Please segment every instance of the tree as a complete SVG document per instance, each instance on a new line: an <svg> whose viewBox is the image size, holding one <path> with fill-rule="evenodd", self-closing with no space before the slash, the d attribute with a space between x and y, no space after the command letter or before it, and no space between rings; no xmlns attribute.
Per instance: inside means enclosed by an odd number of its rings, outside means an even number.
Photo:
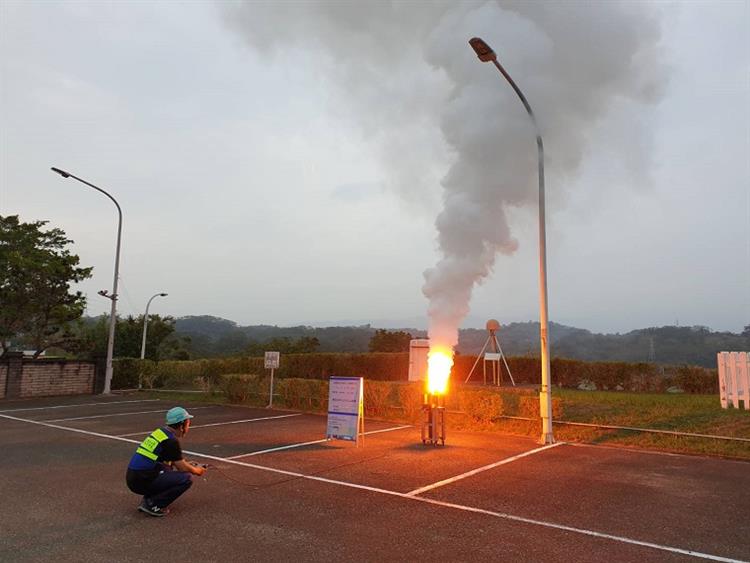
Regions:
<svg viewBox="0 0 750 563"><path fill-rule="evenodd" d="M278 351L283 354L298 354L315 353L320 344L316 337L303 336L296 340L286 337L276 337L261 343L253 342L246 348L245 352L252 356L258 356L263 355L264 351Z"/></svg>
<svg viewBox="0 0 750 563"><path fill-rule="evenodd" d="M371 338L368 347L370 352L402 352L409 351L410 342L412 338L411 333L400 331L390 331L383 329L378 329Z"/></svg>
<svg viewBox="0 0 750 563"><path fill-rule="evenodd" d="M149 315L145 358L154 360L169 359L188 359L190 355L186 348L190 337L180 337L173 334L175 330L175 321L171 316ZM143 314L136 317L130 315L124 318L118 317L115 329L116 334L114 356L120 357L139 358L141 352L143 329ZM109 317L104 315L94 319L88 319L88 323L82 323L78 332L79 340L78 352L81 357L105 357L108 337L109 323Z"/></svg>
<svg viewBox="0 0 750 563"><path fill-rule="evenodd" d="M50 346L66 349L76 341L70 323L80 318L85 309L86 299L80 291L70 292L70 285L90 278L92 269L79 267L79 257L65 248L72 242L61 229L42 230L47 221L24 223L16 216L0 216L0 344L4 355L15 341L35 350L34 358Z"/></svg>

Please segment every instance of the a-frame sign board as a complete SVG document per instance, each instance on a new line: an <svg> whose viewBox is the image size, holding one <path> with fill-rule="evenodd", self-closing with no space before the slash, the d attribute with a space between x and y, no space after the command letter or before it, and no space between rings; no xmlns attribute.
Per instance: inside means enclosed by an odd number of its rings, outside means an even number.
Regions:
<svg viewBox="0 0 750 563"><path fill-rule="evenodd" d="M363 384L363 377L331 377L329 381L329 393L328 416L326 438L353 441L358 445L364 440Z"/></svg>

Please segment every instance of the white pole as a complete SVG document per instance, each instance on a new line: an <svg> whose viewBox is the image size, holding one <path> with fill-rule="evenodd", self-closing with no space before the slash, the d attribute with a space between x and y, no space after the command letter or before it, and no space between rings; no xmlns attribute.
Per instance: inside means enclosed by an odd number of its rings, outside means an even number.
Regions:
<svg viewBox="0 0 750 563"><path fill-rule="evenodd" d="M538 153L539 216L539 286L540 320L541 374L540 405L540 413L542 420L542 435L539 443L546 444L554 444L554 439L552 427L552 408L549 341L548 334L547 280L546 267L545 187L544 174L544 153L542 137L531 106L520 89L498 61L495 52L481 38L472 38L469 42L479 58L483 62L492 62L511 86L523 104L533 124L536 134Z"/></svg>
<svg viewBox="0 0 750 563"><path fill-rule="evenodd" d="M271 368L270 382L269 401L268 408L272 408L273 404L274 382L274 368Z"/></svg>
<svg viewBox="0 0 750 563"><path fill-rule="evenodd" d="M110 316L110 323L108 339L104 389L102 394L110 394L111 390L111 383L113 372L113 364L112 366L116 319L116 308L119 271L120 248L121 244L122 218L122 214L121 209L118 203L108 192L74 175L60 169L52 167L52 170L65 178L70 177L102 193L106 196L114 203L117 208L118 214L118 226L112 295L103 294L112 301Z"/></svg>
<svg viewBox="0 0 750 563"><path fill-rule="evenodd" d="M160 296L167 296L167 293L157 293L151 297L147 303L146 310L145 310L143 327L142 342L140 357L141 361L145 359L145 350L146 346L147 334L149 308L152 301L155 297ZM138 390L142 389L142 379L143 365L141 365L139 369L139 375Z"/></svg>
<svg viewBox="0 0 750 563"><path fill-rule="evenodd" d="M160 296L167 296L167 293L157 293L150 298L147 304L144 316L144 322L142 338L142 344L140 358L141 360L145 359L145 352L147 335L148 317L149 308L152 301L155 297Z"/></svg>

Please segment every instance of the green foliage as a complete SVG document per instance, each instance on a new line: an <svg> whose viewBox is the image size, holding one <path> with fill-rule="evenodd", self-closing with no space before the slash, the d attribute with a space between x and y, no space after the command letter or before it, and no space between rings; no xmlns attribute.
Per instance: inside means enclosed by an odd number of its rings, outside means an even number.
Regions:
<svg viewBox="0 0 750 563"><path fill-rule="evenodd" d="M230 374L221 376L219 380L220 389L231 402L245 404L249 403L258 404L262 403L267 404L268 400L269 380L258 375L244 374Z"/></svg>
<svg viewBox="0 0 750 563"><path fill-rule="evenodd" d="M357 327L325 327L315 328L306 326L284 327L261 325L240 327L232 321L210 316L190 316L177 319L176 329L177 333L191 338L190 351L192 356L205 358L236 355L248 352L248 347L253 354L261 354L265 350L276 350L266 346L275 339L287 339L297 343L303 339L309 344L313 338L317 338L319 344L313 348L296 349L301 353L310 351L331 352L364 352L374 331L369 325ZM284 353L292 353L290 349Z"/></svg>
<svg viewBox="0 0 750 563"><path fill-rule="evenodd" d="M536 392L526 389L501 391L496 388L480 388L470 389L458 387L456 392L446 397L446 407L453 415L466 415L459 425L466 428L485 429L493 427L503 415L522 416L534 419L539 419L539 401ZM417 423L421 420L422 407L424 399L424 386L420 383L365 381L364 398L365 417L396 419ZM311 412L327 412L329 381L293 378L275 380L275 405ZM231 402L247 404L264 405L268 403L269 378L264 376L240 374L228 374L220 377L220 388ZM562 413L561 400L553 397L553 415L558 418Z"/></svg>
<svg viewBox="0 0 750 563"><path fill-rule="evenodd" d="M368 348L369 352L408 352L412 336L410 333L401 331L391 331L378 329L370 340Z"/></svg>
<svg viewBox="0 0 750 563"><path fill-rule="evenodd" d="M552 382L555 387L576 389L583 381L599 390L650 392L663 392L672 387L677 387L689 393L714 393L718 391L718 378L715 370L692 366L657 366L653 364L632 364L621 362L583 362L575 360L555 359L552 363ZM406 381L408 376L408 353L332 354L313 353L309 354L281 354L280 368L275 371L277 377L326 380L331 376L362 376L368 381ZM196 378L202 378L206 387L213 388L221 375L236 373L265 373L262 357L241 357L185 361L160 361L154 365L154 385L179 388L192 385ZM507 359L516 383L538 385L541 377L539 359L521 357ZM451 377L451 387L464 382L476 357L458 355L455 359ZM136 369L130 362L119 365L116 361L114 387L121 388L117 373L122 373L123 381L132 381L132 376L122 372ZM482 373L480 367L471 378L472 383L482 382ZM504 390L508 388L509 379L503 365Z"/></svg>
<svg viewBox="0 0 750 563"><path fill-rule="evenodd" d="M466 414L474 424L482 426L490 425L495 420L504 413L503 400L499 392L489 393L484 389L464 389L459 392L459 400L460 410Z"/></svg>
<svg viewBox="0 0 750 563"><path fill-rule="evenodd" d="M314 353L320 344L316 337L303 336L295 340L287 337L276 337L262 343L252 343L247 347L245 351L248 355L255 356L263 356L265 351L277 351L283 354L307 354Z"/></svg>
<svg viewBox="0 0 750 563"><path fill-rule="evenodd" d="M172 359L189 359L189 354L187 350L189 339L175 335L174 330L175 320L171 317L162 317L158 315L150 314L148 324L146 347L146 358L151 360ZM78 326L77 333L79 341L78 350L78 355L82 357L94 358L106 355L106 351L109 329L109 316L102 315ZM115 339L114 356L134 358L140 357L143 333L143 315L135 317L129 316L122 318L118 316L115 329Z"/></svg>
<svg viewBox="0 0 750 563"><path fill-rule="evenodd" d="M34 349L37 356L50 346L68 350L76 340L69 324L82 316L85 306L85 298L80 291L70 293L70 285L90 278L92 269L79 267L79 257L65 248L72 242L61 229L41 230L47 222L21 223L18 216L0 216L0 345L4 354L9 348L9 344L14 342Z"/></svg>
<svg viewBox="0 0 750 563"><path fill-rule="evenodd" d="M328 381L304 379L289 378L278 380L278 392L281 397L283 405L289 408L320 412L325 412L327 408L329 389L329 385Z"/></svg>
<svg viewBox="0 0 750 563"><path fill-rule="evenodd" d="M750 350L750 324L742 333L714 332L704 327L656 327L637 330L624 334L600 334L550 322L550 338L553 357L590 361L625 362L629 363L646 362L662 365L677 365L690 364L713 368L716 364L716 353L723 350ZM374 350L391 351L408 351L408 343L403 335L410 334L416 338L426 336L423 330L379 331L390 335L402 334L402 342L395 347L382 347L373 341L378 331L368 325L343 327L312 327L306 326L284 327L263 325L239 326L234 322L210 316L179 318L176 322L176 334L191 337L190 352L193 357L223 357L248 353L248 348L252 347L254 354L263 352L263 344L276 339L287 339L293 342L305 337L318 339L319 345L314 351L324 353L361 353ZM533 358L539 356L539 324L534 322L504 324L498 334L503 350L508 356ZM459 334L458 352L463 355L478 354L487 338L486 330L462 329Z"/></svg>
<svg viewBox="0 0 750 563"><path fill-rule="evenodd" d="M414 424L420 420L424 398L424 389L423 385L414 383L404 384L397 384L397 390L396 392L399 406L403 409L403 419Z"/></svg>
<svg viewBox="0 0 750 563"><path fill-rule="evenodd" d="M389 412L389 407L392 403L391 397L393 390L393 385L388 382L364 380L364 395L365 415L382 418L387 416Z"/></svg>
<svg viewBox="0 0 750 563"><path fill-rule="evenodd" d="M166 361L152 362L146 361L146 365L153 365L153 372L148 372L153 382L153 386L157 388L190 389L195 387L197 381L204 389L213 390L219 386L221 376L226 374L247 373L263 373L263 358L246 358L241 358L181 361ZM137 381L141 360L128 360L116 359L113 364L114 371L112 385L113 389L133 388L132 382Z"/></svg>

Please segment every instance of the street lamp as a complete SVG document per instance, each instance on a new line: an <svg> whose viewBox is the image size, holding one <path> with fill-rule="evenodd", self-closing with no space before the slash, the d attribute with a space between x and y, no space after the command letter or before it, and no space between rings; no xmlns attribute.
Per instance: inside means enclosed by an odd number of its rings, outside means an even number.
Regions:
<svg viewBox="0 0 750 563"><path fill-rule="evenodd" d="M150 298L147 304L144 316L144 322L142 340L142 344L140 358L142 361L145 357L145 352L147 332L148 320L148 313L150 305L153 299L160 296L164 297L168 295L167 293L157 293Z"/></svg>
<svg viewBox="0 0 750 563"><path fill-rule="evenodd" d="M542 421L542 434L540 442L544 444L550 444L555 443L552 428L552 412L548 324L546 257L545 198L544 167L544 154L542 137L535 117L531 107L521 90L497 60L496 53L482 39L475 37L468 42L482 62L492 62L511 86L522 102L533 124L536 134L538 153L539 216L539 286L540 320L541 362L542 379L540 394L540 410Z"/></svg>
<svg viewBox="0 0 750 563"><path fill-rule="evenodd" d="M106 196L114 203L117 208L119 218L118 223L116 250L114 270L113 288L111 295L104 290L98 293L111 300L110 326L108 340L105 379L103 394L109 394L111 390L111 383L113 371L112 363L116 320L116 304L118 296L117 291L118 285L119 263L122 225L122 214L121 209L117 201L108 193L104 190L74 175L60 169L53 167L50 169L64 178L72 178L100 192Z"/></svg>

